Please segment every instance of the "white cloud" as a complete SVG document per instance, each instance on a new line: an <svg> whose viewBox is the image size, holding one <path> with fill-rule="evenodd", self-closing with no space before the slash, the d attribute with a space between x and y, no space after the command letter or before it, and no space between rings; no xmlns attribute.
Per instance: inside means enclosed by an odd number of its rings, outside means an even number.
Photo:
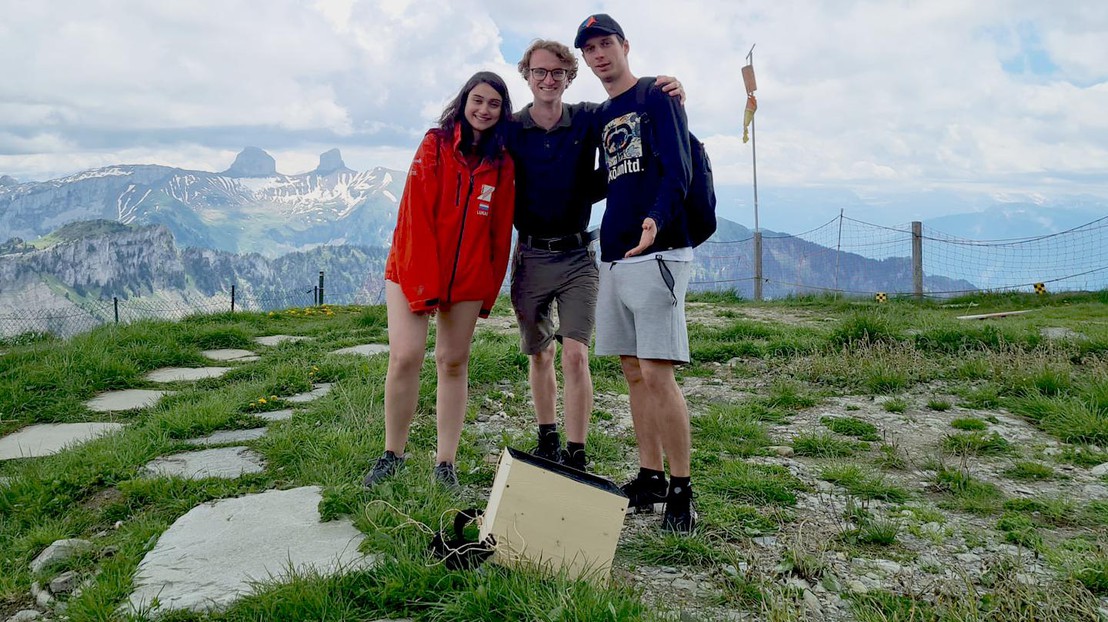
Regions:
<svg viewBox="0 0 1108 622"><path fill-rule="evenodd" d="M993 0L892 3L876 0L791 0L775 3L733 0L539 3L514 0L224 0L59 0L36 4L1 0L0 55L12 59L0 84L0 172L25 177L125 161L155 161L210 170L224 169L241 145L215 140L222 132L272 151L281 171L310 170L321 151L338 144L350 166L403 168L418 139L471 72L490 68L505 77L518 109L531 98L513 63L530 38L545 37L571 43L577 24L591 11L609 11L624 27L631 45L631 66L638 75L677 74L687 88L690 126L709 143L720 184L750 184L750 147L739 140L745 95L739 72L753 43L759 84L757 121L759 183L778 186L835 185L850 189L963 187L1004 190L1015 193L1103 192L1108 151L1108 47L1100 41L1108 28L1108 4ZM599 83L583 65L566 101L604 99ZM1069 185L1061 179L1089 179L1085 186Z"/></svg>

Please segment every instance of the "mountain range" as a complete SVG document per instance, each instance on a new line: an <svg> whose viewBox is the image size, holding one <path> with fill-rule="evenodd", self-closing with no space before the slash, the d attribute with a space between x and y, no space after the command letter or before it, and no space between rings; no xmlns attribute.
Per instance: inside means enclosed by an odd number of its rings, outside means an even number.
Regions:
<svg viewBox="0 0 1108 622"><path fill-rule="evenodd" d="M337 149L321 154L318 167L303 174L287 175L277 172L275 160L261 149L247 148L222 172L196 171L156 165L114 165L44 182L20 183L8 177L0 178L0 241L0 294L0 309L22 310L34 314L79 312L97 300L153 298L167 305L198 305L226 295L236 285L239 300L270 309L304 304L320 270L327 274L328 291L348 297L329 299L336 302L376 302L405 173L379 167L360 173L347 167ZM836 288L854 292L905 292L911 288L911 266L908 257L868 258L764 229L764 296L772 298ZM751 230L723 217L715 237L697 250L692 289L735 288L741 296L753 296ZM974 289L971 283L928 274L924 288L939 291Z"/></svg>

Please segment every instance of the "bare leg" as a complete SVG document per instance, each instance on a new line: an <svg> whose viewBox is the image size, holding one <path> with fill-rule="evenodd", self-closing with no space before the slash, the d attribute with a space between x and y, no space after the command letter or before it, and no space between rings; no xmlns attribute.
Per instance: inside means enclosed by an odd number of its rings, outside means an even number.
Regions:
<svg viewBox="0 0 1108 622"><path fill-rule="evenodd" d="M481 301L467 301L453 304L449 310L440 311L438 316L435 354L438 380L436 400L437 422L437 451L436 462L454 463L468 401L468 366L473 334L481 306Z"/></svg>
<svg viewBox="0 0 1108 622"><path fill-rule="evenodd" d="M631 413L638 446L640 467L660 471L664 470L660 432L657 428L654 418L650 416L652 412L651 401L654 397L650 394L642 372L639 359L632 356L621 356L621 366L629 387Z"/></svg>
<svg viewBox="0 0 1108 622"><path fill-rule="evenodd" d="M653 428L657 432L668 462L671 477L688 477L690 472L691 435L687 405L675 379L673 362L664 360L639 359L639 366L645 387L645 393L650 396L647 406L647 415L653 422Z"/></svg>
<svg viewBox="0 0 1108 622"><path fill-rule="evenodd" d="M529 379L538 424L551 424L556 422L556 411L557 389L554 361L556 349L555 343L552 339L547 347L538 353L530 356Z"/></svg>
<svg viewBox="0 0 1108 622"><path fill-rule="evenodd" d="M388 324L389 348L389 361L385 384L385 449L402 457L409 435L410 426L418 403L420 371L422 367L427 340L428 318L411 312L407 300L398 284L388 281L385 286Z"/></svg>
<svg viewBox="0 0 1108 622"><path fill-rule="evenodd" d="M585 443L593 404L593 388L588 361L588 345L573 339L565 339L563 343L562 364L564 387L564 403L566 437L569 442Z"/></svg>

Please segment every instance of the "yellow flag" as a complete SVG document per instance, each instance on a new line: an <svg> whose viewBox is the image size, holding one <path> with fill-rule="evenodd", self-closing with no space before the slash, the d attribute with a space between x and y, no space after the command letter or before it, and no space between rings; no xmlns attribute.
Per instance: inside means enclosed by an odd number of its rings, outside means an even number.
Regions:
<svg viewBox="0 0 1108 622"><path fill-rule="evenodd" d="M755 97L753 94L749 94L744 114L743 131L743 135L742 139L744 144L749 141L749 128L753 120L754 114L757 109L757 102Z"/></svg>

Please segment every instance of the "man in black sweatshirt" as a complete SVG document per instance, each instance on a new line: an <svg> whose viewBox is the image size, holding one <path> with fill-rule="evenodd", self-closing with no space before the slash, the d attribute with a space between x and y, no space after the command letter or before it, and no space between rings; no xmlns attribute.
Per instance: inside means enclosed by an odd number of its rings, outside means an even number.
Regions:
<svg viewBox="0 0 1108 622"><path fill-rule="evenodd" d="M590 15L578 28L575 44L610 96L598 111L603 166L607 181L607 204L601 227L601 263L597 311L597 355L618 355L629 387L631 412L639 448L640 473L623 487L629 498L629 506L639 511L652 511L656 502L665 502L662 529L689 534L697 524L690 481L691 437L687 406L674 375L674 365L690 361L684 302L693 257L683 205L691 176L690 146L685 112L678 102L662 94L650 78L638 79L631 73L627 58L630 47L619 24L607 14ZM671 479L667 488L662 457L668 460Z"/></svg>

